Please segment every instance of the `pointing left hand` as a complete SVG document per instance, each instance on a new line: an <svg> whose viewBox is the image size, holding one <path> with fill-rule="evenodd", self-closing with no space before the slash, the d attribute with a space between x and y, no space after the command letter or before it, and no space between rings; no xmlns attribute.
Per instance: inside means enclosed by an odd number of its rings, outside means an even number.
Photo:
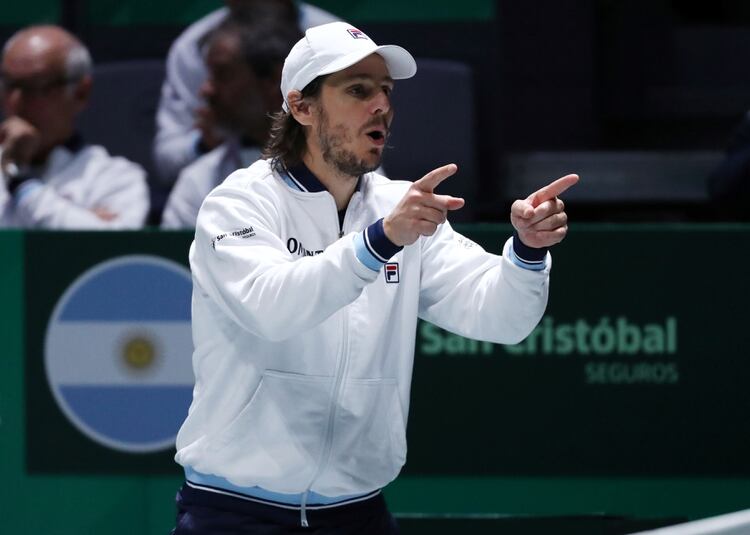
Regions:
<svg viewBox="0 0 750 535"><path fill-rule="evenodd" d="M523 200L516 200L511 207L511 222L517 232L518 236L525 245L536 248L549 247L563 240L567 232L567 216L564 210L564 202L557 197L580 180L577 174L569 174L540 189Z"/></svg>

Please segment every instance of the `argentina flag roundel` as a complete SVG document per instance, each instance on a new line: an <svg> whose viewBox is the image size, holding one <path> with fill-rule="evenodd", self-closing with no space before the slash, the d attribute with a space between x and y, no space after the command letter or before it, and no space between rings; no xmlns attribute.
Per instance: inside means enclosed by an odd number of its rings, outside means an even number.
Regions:
<svg viewBox="0 0 750 535"><path fill-rule="evenodd" d="M94 441L106 447L125 452L146 453L173 447L175 437L190 405L194 380L191 366L192 344L190 313L192 285L189 271L178 263L155 256L129 255L105 261L84 272L69 286L55 306L47 328L45 343L45 362L47 378L54 397L62 411L77 429Z"/></svg>

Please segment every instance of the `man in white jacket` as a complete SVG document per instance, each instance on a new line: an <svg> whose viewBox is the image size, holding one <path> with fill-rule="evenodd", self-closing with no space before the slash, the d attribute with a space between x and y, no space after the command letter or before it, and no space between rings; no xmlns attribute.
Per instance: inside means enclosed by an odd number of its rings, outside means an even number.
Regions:
<svg viewBox="0 0 750 535"><path fill-rule="evenodd" d="M124 158L112 157L102 146L86 145L75 132L75 119L87 105L91 86L91 58L82 43L62 28L55 26L34 26L19 31L10 38L3 49L0 91L5 119L0 125L0 173L4 182L0 186L0 227L12 227L54 229L135 229L143 226L149 207L149 200L145 170Z"/></svg>
<svg viewBox="0 0 750 535"><path fill-rule="evenodd" d="M269 136L271 114L280 108L282 101L278 88L284 59L301 34L296 24L281 21L247 22L230 17L211 33L207 42L206 62L208 77L201 88L201 95L206 101L217 123L226 134L226 139L217 147L202 156L182 170L165 206L161 224L163 229L194 229L199 207L208 193L235 170L248 166L259 158Z"/></svg>
<svg viewBox="0 0 750 535"><path fill-rule="evenodd" d="M337 20L332 14L306 3L289 0L225 0L226 7L215 10L189 26L172 44L167 58L166 75L157 114L157 131L154 143L154 158L162 184L169 185L173 183L182 169L202 155L219 145L223 140L209 108L201 98L200 89L208 75L204 61L204 39L231 14L252 22L260 18L274 18L283 21L290 16L302 32L310 27Z"/></svg>
<svg viewBox="0 0 750 535"><path fill-rule="evenodd" d="M376 46L361 30L341 21L309 29L288 55L282 73L283 110L277 114L264 159L231 175L209 195L200 210L190 258L194 284L193 314L195 390L190 412L178 435L176 460L185 468L186 482L178 494L177 535L220 532L350 534L390 534L399 532L379 491L398 475L406 456L405 435L417 321L418 317L465 336L498 343L516 343L528 335L544 314L551 259L546 248L564 239L567 219L558 195L579 179L570 174L513 205L511 218L516 234L505 243L502 257L489 253L452 230L446 214L463 206L463 199L434 193L435 186L458 171L453 163L436 169L413 183L391 181L372 171L378 168L394 114L389 101L395 81L416 74L414 58L400 46Z"/></svg>

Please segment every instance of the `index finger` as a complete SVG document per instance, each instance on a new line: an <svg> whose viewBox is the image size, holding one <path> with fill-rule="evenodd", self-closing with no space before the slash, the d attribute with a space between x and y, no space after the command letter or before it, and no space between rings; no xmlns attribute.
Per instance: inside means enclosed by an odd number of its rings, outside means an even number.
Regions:
<svg viewBox="0 0 750 535"><path fill-rule="evenodd" d="M454 164L450 164L437 168L430 172L420 179L414 182L414 186L423 191L431 193L442 181L456 173L458 167Z"/></svg>
<svg viewBox="0 0 750 535"><path fill-rule="evenodd" d="M558 179L530 195L527 199L535 209L540 204L556 197L578 182L579 180L579 176L575 174L570 174Z"/></svg>

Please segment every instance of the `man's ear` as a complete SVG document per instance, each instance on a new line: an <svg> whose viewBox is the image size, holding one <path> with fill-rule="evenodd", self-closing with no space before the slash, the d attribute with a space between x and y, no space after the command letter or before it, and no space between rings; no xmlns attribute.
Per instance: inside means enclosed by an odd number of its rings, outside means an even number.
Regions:
<svg viewBox="0 0 750 535"><path fill-rule="evenodd" d="M92 87L92 77L88 74L80 80L73 89L73 97L77 104L78 110L81 111L88 105Z"/></svg>
<svg viewBox="0 0 750 535"><path fill-rule="evenodd" d="M297 90L291 90L287 96L287 101L289 106L290 112L298 123L304 126L312 126L314 119L314 104L312 103L312 99L307 99L303 98L301 92Z"/></svg>

